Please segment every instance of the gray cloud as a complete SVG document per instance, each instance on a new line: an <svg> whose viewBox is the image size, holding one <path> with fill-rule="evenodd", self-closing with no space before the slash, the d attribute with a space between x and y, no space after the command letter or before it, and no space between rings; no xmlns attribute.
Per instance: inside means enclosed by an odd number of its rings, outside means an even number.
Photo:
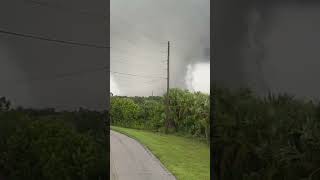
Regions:
<svg viewBox="0 0 320 180"><path fill-rule="evenodd" d="M0 96L7 96L16 105L41 108L48 107L55 107L61 109L74 109L80 106L92 109L105 109L107 104L107 99L109 84L109 79L105 70L87 73L82 73L94 68L107 66L109 53L107 49L100 49L89 47L85 47L22 37L0 33L0 77L1 83L0 92ZM72 41L82 43L101 45L106 45L108 41L108 30L106 18L107 12L107 1L79 1L69 0L65 1L53 0L27 0L23 1L17 0L6 0L1 2L0 9L0 29L13 32L67 41ZM55 78L64 74L68 74L80 71L80 74L61 78ZM87 12L94 12L93 14Z"/></svg>
<svg viewBox="0 0 320 180"><path fill-rule="evenodd" d="M319 93L320 87L315 83L314 78L320 75L318 69L320 65L318 60L320 56L318 49L319 45L320 9L319 3L311 0L301 1L293 0L269 1L265 0L247 1L224 0L222 1L217 1L215 8L215 14L213 27L215 31L215 38L213 43L215 48L213 77L216 82L231 87L250 87L260 94L265 94L268 90L277 93L282 93L286 92L300 97L319 98Z"/></svg>
<svg viewBox="0 0 320 180"><path fill-rule="evenodd" d="M164 61L166 60L166 41L171 41L171 54L170 59L171 71L170 75L171 79L170 84L173 87L177 87L188 88L185 80L188 65L203 62L208 62L209 58L207 49L210 48L210 0L191 0L179 1L165 0L161 1L155 0L143 0L135 1L113 0L111 4L111 70L139 74L163 76L166 77L166 66ZM143 83L149 79L136 78L126 81L116 75L115 74L114 78L120 89L123 94L132 95L151 95L153 90L157 95L163 93L166 87L165 80L161 80L152 84ZM122 62L121 61L128 61L128 63Z"/></svg>

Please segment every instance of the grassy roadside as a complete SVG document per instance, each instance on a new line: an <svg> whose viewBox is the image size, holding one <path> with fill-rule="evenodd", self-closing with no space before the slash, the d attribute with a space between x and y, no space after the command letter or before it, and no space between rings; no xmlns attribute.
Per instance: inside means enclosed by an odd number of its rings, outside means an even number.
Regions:
<svg viewBox="0 0 320 180"><path fill-rule="evenodd" d="M210 159L209 146L202 142L197 141L190 138L181 137L173 135L168 135L146 131L125 128L112 126L111 129L127 135L137 140L151 150L154 155L165 165L168 170L172 173L180 180L210 180Z"/></svg>

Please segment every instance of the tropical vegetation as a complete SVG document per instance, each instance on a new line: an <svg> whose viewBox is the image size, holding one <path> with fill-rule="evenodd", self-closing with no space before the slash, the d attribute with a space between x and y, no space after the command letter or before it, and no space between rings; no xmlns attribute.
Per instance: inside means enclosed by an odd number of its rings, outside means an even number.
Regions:
<svg viewBox="0 0 320 180"><path fill-rule="evenodd" d="M224 88L214 87L213 92L214 111L212 111L214 119L212 129L212 136L214 179L229 180L313 180L320 179L320 104L309 100L298 99L287 94L270 94L265 97L258 97L247 89L241 89L232 91Z"/></svg>
<svg viewBox="0 0 320 180"><path fill-rule="evenodd" d="M10 107L10 102L4 97L0 99L0 175L7 179L14 180L28 179L39 180L54 180L58 179L73 180L104 179L109 176L107 165L108 160L107 151L106 127L103 121L108 115L104 112L89 111L81 108L76 111L65 111L57 112L53 109L25 109L20 107L16 108Z"/></svg>
<svg viewBox="0 0 320 180"><path fill-rule="evenodd" d="M170 89L169 94L168 118L166 118L166 94L160 98L159 96L141 97L111 96L111 107L110 112L112 125L130 128L150 130L154 131L176 133L209 140L210 128L210 117L209 119L210 111L210 102L209 95L199 92L194 93L189 91L175 88L176 89Z"/></svg>
<svg viewBox="0 0 320 180"><path fill-rule="evenodd" d="M270 93L266 96L258 96L248 89L236 89L232 90L214 85L211 90L211 106L209 102L209 96L201 93L193 93L178 89L171 89L169 93L169 106L171 125L171 132L187 134L198 137L209 137L212 144L213 175L214 179L229 180L313 180L320 179L320 102L296 97L286 94L276 94ZM154 100L149 97L112 97L111 102L111 115L114 125L159 131L163 131L168 123L165 117L165 95ZM135 113L135 121L130 123L131 117L126 115L121 123L117 112L112 109L117 106L115 102L121 100L130 102L132 107L130 111ZM128 105L123 105L119 114L126 114ZM209 111L212 118L212 125L209 127ZM149 102L148 108L144 107Z"/></svg>

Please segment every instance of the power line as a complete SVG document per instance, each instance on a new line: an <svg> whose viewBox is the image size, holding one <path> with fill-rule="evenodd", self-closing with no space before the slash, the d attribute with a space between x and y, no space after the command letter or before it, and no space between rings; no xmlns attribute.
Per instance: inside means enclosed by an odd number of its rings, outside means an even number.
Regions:
<svg viewBox="0 0 320 180"><path fill-rule="evenodd" d="M155 79L157 78L159 79L164 77L147 76L147 75L132 74L120 72L113 71L109 71L107 67L105 66L103 67L96 68L85 70L69 73L57 74L50 77L44 78L38 78L28 80L31 81L40 81L53 80L57 79L70 77L74 76L81 75L88 73L103 71L109 72L111 73L123 75L137 77L151 78ZM21 82L26 80L18 80L14 82Z"/></svg>
<svg viewBox="0 0 320 180"><path fill-rule="evenodd" d="M158 62L150 61L139 61L123 59L122 58L118 59L111 58L110 62L113 63L117 63L130 65L145 66L150 66L155 67L155 66L159 68L165 69L166 67L166 63L163 61L156 61Z"/></svg>
<svg viewBox="0 0 320 180"><path fill-rule="evenodd" d="M44 78L39 78L31 79L27 80L30 82L35 81L42 81L53 80L66 78L75 76L82 75L88 73L103 71L107 70L107 67L99 67L101 68L97 68L89 69L84 71L80 71L69 73L67 73L57 74L50 77ZM16 80L18 81L12 81L8 83L13 83L26 82L26 80Z"/></svg>
<svg viewBox="0 0 320 180"><path fill-rule="evenodd" d="M120 60L109 61L112 63L117 63L131 65L143 66L148 65L153 65L159 67L159 66L163 67L162 66L167 64L163 63L159 64L155 64L152 62L151 64L151 62L147 64L139 63L133 63L130 61L123 61L122 59ZM163 69L165 69L164 66Z"/></svg>
<svg viewBox="0 0 320 180"><path fill-rule="evenodd" d="M135 77L127 76L128 77L124 76L117 76L117 78L115 79L119 80L123 80L131 82L133 82L132 80L137 80L134 82L142 83L151 83L160 82L164 82L165 79L153 79L150 81L145 81L141 79L140 78L140 82L138 79L131 79Z"/></svg>
<svg viewBox="0 0 320 180"><path fill-rule="evenodd" d="M160 85L160 82L165 82L163 81L157 80L159 81L155 81L149 82L151 81L137 82L135 80L135 83L144 84L153 85L157 85L154 83L159 83ZM126 80L128 80L128 81L117 81L119 80L115 81L116 84L120 84L125 83L126 86L128 83L129 80L129 79L125 79ZM123 80L125 80L123 79L121 79ZM130 82L132 82L131 80Z"/></svg>
<svg viewBox="0 0 320 180"><path fill-rule="evenodd" d="M159 77L151 76L143 75L133 74L120 72L112 71L110 71L111 73L123 75L132 76L140 77L149 78L153 78L166 79L165 77Z"/></svg>
<svg viewBox="0 0 320 180"><path fill-rule="evenodd" d="M81 46L96 48L103 49L107 49L111 47L101 45L97 45L93 44L82 43L71 41L62 40L50 38L48 37L43 37L34 35L19 33L0 29L0 33L16 36L26 38L35 39L40 40L53 42L65 44Z"/></svg>
<svg viewBox="0 0 320 180"><path fill-rule="evenodd" d="M166 57L161 57L155 58L155 56L139 55L110 55L110 62L117 62L117 61L125 63L128 62L135 62L132 64L142 65L146 65L143 63L150 63L150 65L156 65L154 61L150 61L150 59L159 59L161 60L157 62L160 62L159 65L166 65L166 61L161 59ZM149 59L148 61L141 59ZM114 61L112 60L116 58L117 60ZM130 60L130 59L134 59L135 60ZM137 62L139 63L134 63ZM142 63L144 64L139 64Z"/></svg>

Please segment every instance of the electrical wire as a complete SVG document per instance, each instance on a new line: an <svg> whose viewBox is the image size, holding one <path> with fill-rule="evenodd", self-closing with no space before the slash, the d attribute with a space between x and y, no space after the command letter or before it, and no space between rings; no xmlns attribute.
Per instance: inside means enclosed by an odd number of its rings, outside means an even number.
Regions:
<svg viewBox="0 0 320 180"><path fill-rule="evenodd" d="M3 30L0 29L0 33L17 36L25 38L28 38L41 40L59 43L67 44L72 45L89 47L106 49L107 48L111 48L111 47L100 45L90 44L71 41L57 39L46 37L20 33ZM63 10L65 10L72 13L84 14L97 17L107 18L107 16L100 14L93 13L88 11L76 11L70 8L65 7L61 6L52 6L51 4L42 2L38 2L35 0L27 0L30 2L37 5L42 6ZM95 72L104 70L103 71L107 70L107 67L101 67L103 68L99 68L92 70L86 71L82 71L70 73L60 74L53 76L50 78L43 78L32 79L29 81L50 80L64 78L80 75L87 73ZM168 79L164 77L159 77L144 75L134 74L121 72L113 71L106 71L117 75L124 75L124 77L138 77L151 78ZM155 40L153 36L149 33L141 32L143 31L137 31L145 37L149 39ZM151 80L153 81L143 82L152 85L151 83L154 82L158 82L162 80ZM133 25L127 22L125 23L131 26ZM150 58L154 58L151 55ZM161 44L165 44L167 43L163 43ZM163 62L165 61L160 61Z"/></svg>
<svg viewBox="0 0 320 180"><path fill-rule="evenodd" d="M152 84L160 82L164 82L164 79L154 79L150 81L141 81L141 78L140 80L138 79L134 79L135 80L133 81L132 81L133 79L131 77L124 77L118 76L115 78L113 78L117 80L117 82L121 82L121 81L126 82L133 82L148 84ZM120 81L118 81L119 79Z"/></svg>
<svg viewBox="0 0 320 180"><path fill-rule="evenodd" d="M4 30L0 29L0 33L25 38L35 39L40 40L53 42L65 44L71 45L82 46L94 48L105 49L111 48L110 47L101 45L89 44L76 42L74 41L69 41L57 39L53 39L53 38L39 36L27 34L20 33Z"/></svg>
<svg viewBox="0 0 320 180"><path fill-rule="evenodd" d="M113 77L117 79L125 80L136 81L144 80L144 78L140 79L138 78L140 77L130 76L124 76L116 74L112 74ZM163 79L157 78L153 78L155 79L149 78L152 80L165 80ZM147 82L149 82L148 80Z"/></svg>
<svg viewBox="0 0 320 180"><path fill-rule="evenodd" d="M58 79L71 77L81 75L88 73L103 71L106 71L114 74L118 74L126 76L135 77L151 78L154 79L167 79L163 77L157 77L153 76L143 75L127 73L120 72L114 71L109 71L107 67L100 67L98 68L94 68L80 71L69 73L57 74L53 76L45 78L36 78L27 80L30 82L35 81L42 81L53 80ZM17 81L10 81L13 82L21 82L26 80L19 80Z"/></svg>
<svg viewBox="0 0 320 180"><path fill-rule="evenodd" d="M147 78L155 78L164 79L168 79L165 77L161 77L157 76L159 77L155 76L142 75L136 74L127 73L112 71L110 71L111 73L116 74L124 75L129 76L133 76Z"/></svg>
<svg viewBox="0 0 320 180"><path fill-rule="evenodd" d="M132 66L130 65L144 66L148 64L137 63L133 63L129 61L117 60L112 61L112 60L109 62L113 63L117 63L129 65ZM149 65L154 65L155 67L155 64L158 68L160 67L164 69L164 70L167 69L163 66L167 64L164 63L158 64L153 63L153 64L150 63Z"/></svg>
<svg viewBox="0 0 320 180"><path fill-rule="evenodd" d="M139 83L139 87L140 89L141 85L146 86L144 85L153 86L157 85L158 84L153 83L140 82L136 82L134 83ZM128 83L123 81L117 81L116 84L121 85L119 86L126 85L124 86L128 85ZM164 84L162 83L158 83L159 86L159 84Z"/></svg>
<svg viewBox="0 0 320 180"><path fill-rule="evenodd" d="M5 83L18 83L27 82L42 81L46 81L51 80L62 79L77 76L85 74L90 73L96 72L103 71L107 70L107 67L99 67L101 68L86 69L88 70L74 72L70 73L66 73L58 74L48 77L44 78L36 78L25 80L8 81Z"/></svg>

